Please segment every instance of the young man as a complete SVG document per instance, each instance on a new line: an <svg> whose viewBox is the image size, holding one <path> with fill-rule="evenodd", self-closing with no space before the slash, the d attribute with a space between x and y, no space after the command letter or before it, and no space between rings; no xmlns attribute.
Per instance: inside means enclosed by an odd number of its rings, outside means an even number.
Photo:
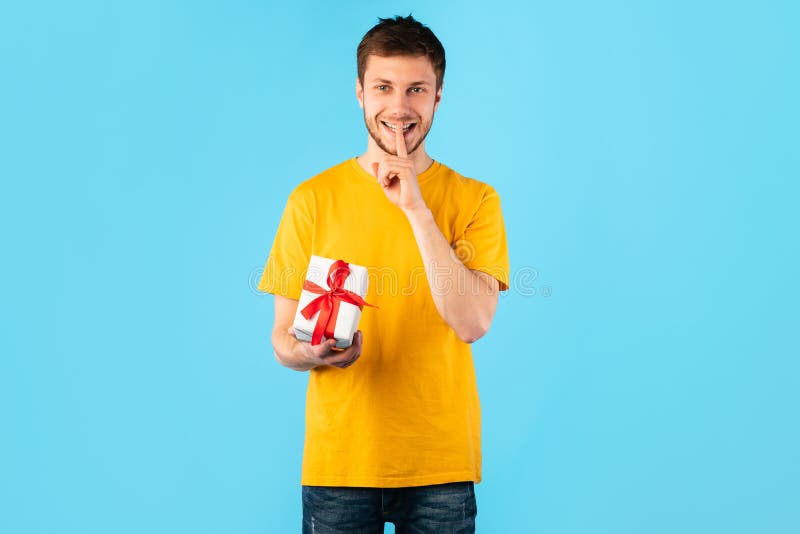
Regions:
<svg viewBox="0 0 800 534"><path fill-rule="evenodd" d="M473 532L477 511L473 484L481 480L480 408L470 344L488 332L498 301L498 291L508 289L509 269L504 225L498 195L490 185L461 175L428 155L424 143L440 101L445 67L444 49L431 30L409 16L382 20L365 35L357 49L356 94L369 135L366 153L346 160L301 183L290 194L258 289L275 294L275 319L272 341L276 358L284 366L301 371L310 370L306 404L306 430L301 482L304 532L383 532L385 521L395 523L398 532ZM333 339L314 346L297 340L291 327L311 254L368 266L371 283L365 300L379 308L365 308L352 345L343 351L332 351Z"/></svg>

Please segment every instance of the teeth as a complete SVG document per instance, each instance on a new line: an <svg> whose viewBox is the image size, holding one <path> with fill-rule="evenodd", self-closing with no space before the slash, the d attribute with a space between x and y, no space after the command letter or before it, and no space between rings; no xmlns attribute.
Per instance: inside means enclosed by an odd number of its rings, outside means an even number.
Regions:
<svg viewBox="0 0 800 534"><path fill-rule="evenodd" d="M394 130L396 129L395 125L388 123L382 121L383 123L384 124L391 129ZM403 127L403 130L406 131L412 126L416 123L409 123Z"/></svg>

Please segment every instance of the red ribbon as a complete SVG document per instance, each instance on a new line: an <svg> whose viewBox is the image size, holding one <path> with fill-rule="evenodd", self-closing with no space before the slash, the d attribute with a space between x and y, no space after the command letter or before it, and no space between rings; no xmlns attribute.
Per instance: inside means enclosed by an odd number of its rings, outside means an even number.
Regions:
<svg viewBox="0 0 800 534"><path fill-rule="evenodd" d="M362 309L364 305L374 307L378 307L368 303L357 294L351 291L344 289L343 285L350 273L349 264L341 260L336 260L330 267L327 281L330 289L326 290L310 280L304 280L303 289L319 295L302 309L301 313L307 320L312 318L316 312L320 312L313 332L311 344L316 345L321 342L323 334L329 339L334 337L334 331L338 314L340 303L345 302L355 305Z"/></svg>

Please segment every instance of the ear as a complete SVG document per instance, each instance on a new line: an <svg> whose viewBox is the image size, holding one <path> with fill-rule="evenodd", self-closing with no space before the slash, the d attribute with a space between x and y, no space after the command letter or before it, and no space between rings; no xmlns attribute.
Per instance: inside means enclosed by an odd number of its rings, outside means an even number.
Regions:
<svg viewBox="0 0 800 534"><path fill-rule="evenodd" d="M356 80L356 95L359 102L359 105L362 110L364 106L363 103L363 88L361 84L360 80L357 75Z"/></svg>
<svg viewBox="0 0 800 534"><path fill-rule="evenodd" d="M435 96L435 101L434 110L432 111L436 112L438 109L439 104L441 99L441 95L443 87L443 84L441 85Z"/></svg>

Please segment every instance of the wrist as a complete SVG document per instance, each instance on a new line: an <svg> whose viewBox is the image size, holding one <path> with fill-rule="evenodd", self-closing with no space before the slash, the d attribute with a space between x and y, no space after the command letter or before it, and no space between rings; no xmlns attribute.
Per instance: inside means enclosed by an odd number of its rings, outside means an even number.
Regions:
<svg viewBox="0 0 800 534"><path fill-rule="evenodd" d="M429 220L434 219L431 210L423 203L422 205L417 207L404 209L402 210L408 219L412 224Z"/></svg>
<svg viewBox="0 0 800 534"><path fill-rule="evenodd" d="M292 343L292 347L290 352L291 356L291 363L289 367L297 371L307 371L317 366L317 365L309 361L304 343L293 336L290 336Z"/></svg>
<svg viewBox="0 0 800 534"><path fill-rule="evenodd" d="M301 342L292 335L284 332L277 334L277 339L273 338L273 347L276 358L281 365L290 369L298 371L305 371L310 369L309 364L303 356Z"/></svg>

